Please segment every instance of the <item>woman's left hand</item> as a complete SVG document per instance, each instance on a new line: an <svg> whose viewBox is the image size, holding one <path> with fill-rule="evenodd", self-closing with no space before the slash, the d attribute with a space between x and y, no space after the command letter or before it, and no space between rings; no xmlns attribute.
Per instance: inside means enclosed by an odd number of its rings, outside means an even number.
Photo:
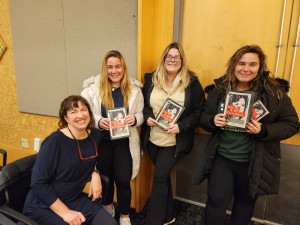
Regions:
<svg viewBox="0 0 300 225"><path fill-rule="evenodd" d="M171 134L178 134L179 133L179 129L178 124L175 124L170 126L166 128L165 129L166 133Z"/></svg>
<svg viewBox="0 0 300 225"><path fill-rule="evenodd" d="M252 118L251 117L251 122L249 122L246 124L247 132L252 134L256 134L260 133L261 129L261 123L257 121Z"/></svg>
<svg viewBox="0 0 300 225"><path fill-rule="evenodd" d="M132 126L135 122L135 117L132 115L127 115L125 118L124 122L129 126Z"/></svg>
<svg viewBox="0 0 300 225"><path fill-rule="evenodd" d="M94 201L101 196L102 191L102 187L100 175L98 173L94 172L93 171L92 178L90 184L89 193L88 197L93 196L92 201Z"/></svg>

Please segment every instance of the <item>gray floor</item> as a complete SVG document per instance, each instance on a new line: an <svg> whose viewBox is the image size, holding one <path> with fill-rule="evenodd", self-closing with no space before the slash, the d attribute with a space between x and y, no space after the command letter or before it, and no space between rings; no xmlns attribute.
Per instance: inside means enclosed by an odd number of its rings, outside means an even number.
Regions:
<svg viewBox="0 0 300 225"><path fill-rule="evenodd" d="M300 224L300 178L299 174L300 168L300 146L281 144L282 153L281 168L281 176L280 191L278 195L267 196L259 197L255 210L254 217L260 220L265 221L267 225L269 221L279 224L290 225ZM191 175L198 158L206 142L208 141L209 135L203 134L195 134L195 146L191 154L182 158L176 166L176 196L185 199L201 203L205 203L207 198L206 195L206 182L204 182L200 185L191 185Z"/></svg>
<svg viewBox="0 0 300 225"><path fill-rule="evenodd" d="M176 215L176 221L171 225L204 225L204 208L196 205L177 200L175 200L174 205L175 203ZM134 209L131 209L130 213L131 223L133 225L146 225L146 218L148 207L148 202L140 213L136 213ZM116 212L115 220L119 221L119 213L117 204L115 204ZM230 216L228 215L227 217L224 225L230 225ZM262 225L261 223L251 222L251 225Z"/></svg>

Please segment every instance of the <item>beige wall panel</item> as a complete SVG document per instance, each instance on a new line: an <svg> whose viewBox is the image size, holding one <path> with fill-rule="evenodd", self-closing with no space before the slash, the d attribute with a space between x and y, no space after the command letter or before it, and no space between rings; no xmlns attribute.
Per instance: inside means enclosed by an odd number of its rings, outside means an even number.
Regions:
<svg viewBox="0 0 300 225"><path fill-rule="evenodd" d="M255 44L260 45L268 56L268 64L271 71L274 72L277 55L277 50L276 46L279 38L283 5L283 1L279 0L241 0L200 0L190 0L184 2L183 33L183 46L185 50L190 68L197 73L203 86L213 83L213 79L225 73L225 67L228 60L239 47L248 44Z"/></svg>
<svg viewBox="0 0 300 225"><path fill-rule="evenodd" d="M137 78L137 0L128 0L124 1L114 0L106 1L108 0L87 0L83 1L79 0L63 0L66 53L66 60L68 87L68 94L79 94L82 89L82 84L83 80L93 75L101 73L103 56L110 50L119 50L123 55L127 64L128 74L132 77Z"/></svg>
<svg viewBox="0 0 300 225"><path fill-rule="evenodd" d="M46 0L42 1L36 0L26 0L22 1L16 0L10 0L10 10L13 42L13 46L15 65L18 95L19 111L26 112L49 115L58 115L59 104L62 98L67 95L67 88L65 60L65 52L63 14L62 0Z"/></svg>
<svg viewBox="0 0 300 225"><path fill-rule="evenodd" d="M93 75L101 73L101 63L106 52L113 49L118 50L124 55L128 68L129 76L137 78L137 0L120 1L116 0L107 1L103 0L96 1L92 0L81 1L77 0L46 0L42 1L36 0L11 0L10 5L12 24L17 85L18 93L19 110L23 112L53 116L57 116L59 105L62 99L71 94L80 94L83 80Z"/></svg>

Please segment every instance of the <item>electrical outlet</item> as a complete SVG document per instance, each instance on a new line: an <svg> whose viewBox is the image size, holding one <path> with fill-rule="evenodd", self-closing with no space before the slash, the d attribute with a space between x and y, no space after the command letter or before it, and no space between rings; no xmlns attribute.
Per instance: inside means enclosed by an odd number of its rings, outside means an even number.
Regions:
<svg viewBox="0 0 300 225"><path fill-rule="evenodd" d="M37 138L34 138L34 151L39 152L41 139Z"/></svg>
<svg viewBox="0 0 300 225"><path fill-rule="evenodd" d="M28 139L21 139L22 143L22 147L25 148L29 148Z"/></svg>

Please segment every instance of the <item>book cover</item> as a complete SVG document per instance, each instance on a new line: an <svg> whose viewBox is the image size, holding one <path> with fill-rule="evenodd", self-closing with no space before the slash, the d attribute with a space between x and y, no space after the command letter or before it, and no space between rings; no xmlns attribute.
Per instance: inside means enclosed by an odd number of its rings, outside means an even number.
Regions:
<svg viewBox="0 0 300 225"><path fill-rule="evenodd" d="M127 115L127 111L125 107L121 107L117 108L111 109L106 110L107 114L107 117L110 121L109 131L111 140L123 138L131 136L130 135L130 131L128 125L124 122L125 118Z"/></svg>
<svg viewBox="0 0 300 225"><path fill-rule="evenodd" d="M183 111L184 111L185 107L181 105L169 98L167 98L167 99L160 110L156 117L157 124L160 128L164 129L169 126L175 124L178 120Z"/></svg>
<svg viewBox="0 0 300 225"><path fill-rule="evenodd" d="M227 115L228 123L224 128L227 130L230 130L240 132L245 132L246 130L246 123L249 122L251 117L253 104L255 96L255 93L250 91L238 91L228 90L226 96L225 100L224 113L225 114Z"/></svg>

